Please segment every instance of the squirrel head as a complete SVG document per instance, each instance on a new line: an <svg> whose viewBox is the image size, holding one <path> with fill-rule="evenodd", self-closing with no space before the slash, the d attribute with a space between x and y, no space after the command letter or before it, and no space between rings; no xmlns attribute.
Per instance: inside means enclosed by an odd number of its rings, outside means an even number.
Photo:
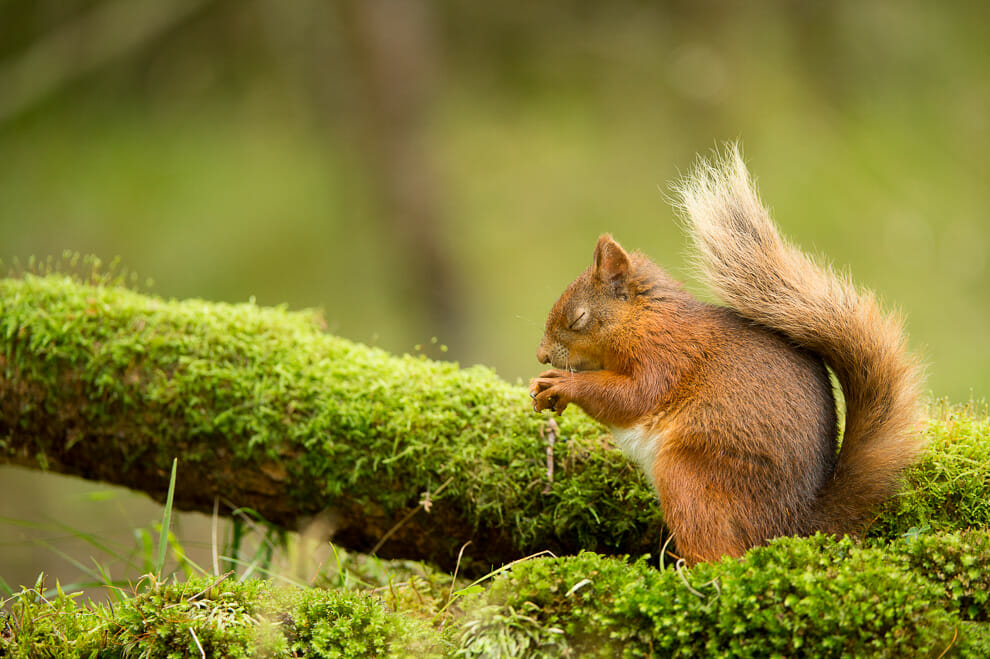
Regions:
<svg viewBox="0 0 990 659"><path fill-rule="evenodd" d="M641 323L635 322L642 304L639 298L645 292L656 291L658 282L673 290L680 287L644 256L637 253L629 255L609 234L600 236L596 245L592 264L570 284L554 305L547 320L545 332L538 349L537 360L562 370L579 371L608 369L623 371L622 356L629 345L630 335Z"/></svg>

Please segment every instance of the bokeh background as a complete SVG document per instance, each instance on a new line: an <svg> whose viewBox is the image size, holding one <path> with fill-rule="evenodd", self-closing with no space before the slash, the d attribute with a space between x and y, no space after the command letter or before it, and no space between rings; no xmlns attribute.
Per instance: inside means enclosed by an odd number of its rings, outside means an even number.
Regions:
<svg viewBox="0 0 990 659"><path fill-rule="evenodd" d="M540 369L534 356L546 313L560 291L589 261L597 234L611 231L626 247L642 249L698 291L685 264L685 242L667 200L671 183L717 145L738 138L764 197L786 234L813 253L823 254L907 315L911 344L928 361L930 393L963 402L990 392L990 171L990 39L990 4L891 0L827 2L526 2L474 3L449 0L1 0L0 5L0 258L4 266L72 251L119 259L156 295L321 309L333 333L399 353L412 352L494 367L506 379L522 381ZM12 586L33 581L41 569L70 582L79 571L63 551L86 563L96 551L81 533L131 544L161 511L148 501L104 487L0 466L0 577ZM197 544L202 522L188 517L183 527Z"/></svg>

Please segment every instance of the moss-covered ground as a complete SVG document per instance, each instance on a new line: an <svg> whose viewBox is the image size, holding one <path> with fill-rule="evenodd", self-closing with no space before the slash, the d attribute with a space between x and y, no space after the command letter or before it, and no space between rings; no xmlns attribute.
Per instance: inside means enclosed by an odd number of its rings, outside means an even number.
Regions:
<svg viewBox="0 0 990 659"><path fill-rule="evenodd" d="M546 467L545 420L530 412L524 389L501 382L490 370L390 355L326 335L313 315L242 305L160 300L105 281L87 282L54 274L0 280L0 458L124 483L132 471L147 491L164 496L172 457L179 453L176 505L202 507L218 492L252 495L251 506L282 525L327 507L351 513L354 526L341 542L361 551L416 511L402 526L426 538L393 534L393 554L419 559L435 556L445 568L413 570L386 562L379 578L340 578L308 589L206 574L186 581L146 576L98 603L41 584L8 597L0 625L0 656L190 657L205 656L898 656L990 656L990 421L984 406L932 403L926 429L930 448L860 543L826 538L780 539L737 560L685 569L661 551L660 515L648 489L593 423L569 410L562 420L552 482ZM358 574L362 559L349 554L341 574ZM548 548L555 555L514 560ZM457 549L473 539L457 563ZM458 565L467 578L448 575ZM356 528L365 510L367 529Z"/></svg>

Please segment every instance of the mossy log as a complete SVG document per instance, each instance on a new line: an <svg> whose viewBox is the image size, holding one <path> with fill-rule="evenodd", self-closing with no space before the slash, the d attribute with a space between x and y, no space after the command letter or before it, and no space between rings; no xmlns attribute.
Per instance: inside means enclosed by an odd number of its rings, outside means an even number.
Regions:
<svg viewBox="0 0 990 659"><path fill-rule="evenodd" d="M337 544L362 552L378 547L379 555L427 560L452 569L462 545L470 541L461 568L485 570L543 548L568 554L587 548L610 553L656 552L661 540L661 516L652 494L632 466L610 446L602 428L576 411L564 417L553 451L553 474L547 468L546 418L533 413L525 389L507 384L486 367L467 368L414 356L397 357L326 334L318 314L240 304L164 300L109 283L83 283L69 276L25 276L0 280L0 461L119 484L164 500L173 457L179 460L175 505L181 509L212 511L216 497L226 505L251 508L271 523L294 529L316 514L328 514Z"/></svg>
<svg viewBox="0 0 990 659"><path fill-rule="evenodd" d="M227 512L234 506L251 508L270 522L292 529L321 513L330 517L334 543L360 552L430 561L450 571L466 543L460 570L474 574L542 550L572 555L582 549L611 554L657 554L663 541L661 513L652 492L634 467L612 446L605 430L575 409L562 417L548 470L547 417L534 414L524 387L507 384L486 367L466 368L413 356L398 357L327 334L317 313L189 300L168 301L105 282L85 283L69 276L25 276L0 280L0 461L121 484L163 501L173 458L179 458L176 507L210 512L218 498ZM905 490L881 512L870 533L892 539L914 527L942 531L990 526L990 426L986 414L940 404L933 408L928 428L931 449L909 474Z"/></svg>

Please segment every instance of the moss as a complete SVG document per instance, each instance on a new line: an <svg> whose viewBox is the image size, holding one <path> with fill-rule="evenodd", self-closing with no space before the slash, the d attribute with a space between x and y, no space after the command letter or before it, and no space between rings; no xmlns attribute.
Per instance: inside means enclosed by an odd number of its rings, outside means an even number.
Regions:
<svg viewBox="0 0 990 659"><path fill-rule="evenodd" d="M361 593L315 589L280 589L265 581L236 581L202 577L179 584L151 584L133 596L120 598L112 605L79 604L77 596L41 597L37 591L24 591L12 600L9 635L0 638L0 656L15 658L82 656L116 657L139 656L147 659L181 657L283 657L440 656L440 637L424 623L388 611L379 600Z"/></svg>
<svg viewBox="0 0 990 659"><path fill-rule="evenodd" d="M641 561L631 563L587 553L574 557L529 561L498 580L463 621L460 656L513 656L554 657L567 655L612 657L667 656L917 656L950 646L960 622L948 611L942 590L913 571L889 566L887 556L879 550L858 548L847 539L838 542L820 537L805 539L782 539L752 551L743 559L685 569L652 570Z"/></svg>
<svg viewBox="0 0 990 659"><path fill-rule="evenodd" d="M181 584L154 585L115 609L108 624L112 633L105 646L108 650L120 646L127 651L150 659L199 655L201 647L206 656L252 657L261 649L266 654L285 653L285 641L270 633L271 604L274 596L271 584L258 581L237 582L206 578L197 578Z"/></svg>
<svg viewBox="0 0 990 659"><path fill-rule="evenodd" d="M99 649L111 633L102 625L104 618L101 611L78 604L81 594L60 594L56 597L44 598L37 590L24 590L9 602L3 602L11 607L5 620L0 623L0 658L21 659L90 656Z"/></svg>
<svg viewBox="0 0 990 659"><path fill-rule="evenodd" d="M954 405L942 401L931 404L926 432L929 443L928 448L917 465L909 470L900 494L885 505L870 530L870 537L888 539L926 531L960 531L965 529L990 527L990 417L985 404Z"/></svg>
<svg viewBox="0 0 990 659"><path fill-rule="evenodd" d="M297 596L299 602L294 609L291 650L299 655L324 658L369 657L427 657L440 655L438 637L425 624L419 623L413 618L400 616L386 611L379 602L368 596L329 591L317 591L320 595L314 596L311 591L298 591Z"/></svg>
<svg viewBox="0 0 990 659"><path fill-rule="evenodd" d="M173 455L180 458L177 506L210 510L216 492L291 528L297 519L333 506L344 520L340 542L365 551L423 498L447 482L444 491L431 499L431 514L416 516L381 553L436 560L450 568L465 541L475 541L467 557L482 573L497 563L544 548L567 552L583 548L637 552L659 545L661 517L650 489L617 451L603 450L603 429L576 411L560 420L564 441L556 442L554 483L548 483L542 416L533 414L525 389L502 382L492 371L408 356L397 357L326 334L314 314L195 300L166 301L114 286L82 284L66 276L27 276L0 281L0 450L89 477L117 482L162 496Z"/></svg>
<svg viewBox="0 0 990 659"><path fill-rule="evenodd" d="M984 529L933 535L925 534L899 539L888 548L888 554L900 560L904 568L912 570L943 588L950 609L964 620L983 623L990 622L990 531Z"/></svg>
<svg viewBox="0 0 990 659"><path fill-rule="evenodd" d="M116 598L113 605L79 605L77 596L39 597L35 591L23 591L12 603L8 632L0 637L0 657L61 656L200 656L199 647L209 656L253 657L472 656L496 657L623 656L935 656L952 647L958 656L984 656L990 641L985 592L990 545L986 531L904 538L885 548L857 546L853 541L821 537L780 539L739 559L687 569L670 566L657 570L642 559L631 561L585 552L575 556L524 561L496 577L487 590L463 600L456 615L438 620L433 597L418 612L410 600L396 613L402 585L356 591L276 588L266 581L240 583L200 577L184 584L145 583L136 595ZM378 599L389 591L392 606ZM440 633L428 621L445 626Z"/></svg>
<svg viewBox="0 0 990 659"><path fill-rule="evenodd" d="M990 625L963 622L960 626L956 647L958 652L958 656L975 659L984 659L990 656Z"/></svg>

